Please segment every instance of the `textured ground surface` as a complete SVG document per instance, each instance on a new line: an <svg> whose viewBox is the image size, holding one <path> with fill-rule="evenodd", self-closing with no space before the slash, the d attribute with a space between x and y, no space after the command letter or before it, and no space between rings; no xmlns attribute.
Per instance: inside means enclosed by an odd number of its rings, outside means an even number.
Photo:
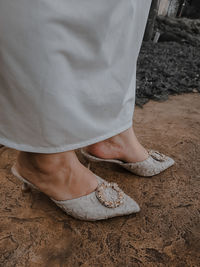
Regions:
<svg viewBox="0 0 200 267"><path fill-rule="evenodd" d="M2 147L0 153L0 266L5 267L14 266L18 267L53 266L71 267L82 266L114 266L118 267L157 266L195 267L200 266L199 250L200 246L200 221L199 212L200 172L200 95L198 93L171 97L165 103L151 102L145 105L143 109L137 108L135 115L135 125L136 131L141 140L147 147L157 149L172 156L176 161L176 166L153 178L141 178L131 174L120 168L111 164L92 164L92 168L97 174L117 182L122 188L140 204L141 210L140 214L122 217L94 223L83 222L73 219L66 215L42 194L35 192L23 195L20 190L20 182L10 174L10 168L16 157L16 151Z"/></svg>

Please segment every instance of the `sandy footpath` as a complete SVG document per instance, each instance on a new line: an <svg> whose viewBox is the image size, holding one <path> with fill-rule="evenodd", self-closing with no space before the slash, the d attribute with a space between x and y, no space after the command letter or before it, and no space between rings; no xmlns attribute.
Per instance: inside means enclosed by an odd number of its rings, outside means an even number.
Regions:
<svg viewBox="0 0 200 267"><path fill-rule="evenodd" d="M152 178L142 178L131 174L117 166L110 164L101 164L92 163L91 168L96 174L118 183L120 187L140 204L141 210L140 214L116 218L100 222L81 222L66 215L50 201L47 197L40 193L22 194L19 181L9 171L16 158L16 150L0 147L0 266L4 267L43 266L53 267L66 266L73 267L80 266L85 267L104 266L115 267L158 266L195 267L200 266L199 250L200 246L200 118L200 93L190 94L170 97L166 102L155 102L151 101L145 105L143 109L136 107L134 124L138 137L146 147L156 149L173 157L176 161L176 165L163 173ZM79 155L82 162L85 160Z"/></svg>

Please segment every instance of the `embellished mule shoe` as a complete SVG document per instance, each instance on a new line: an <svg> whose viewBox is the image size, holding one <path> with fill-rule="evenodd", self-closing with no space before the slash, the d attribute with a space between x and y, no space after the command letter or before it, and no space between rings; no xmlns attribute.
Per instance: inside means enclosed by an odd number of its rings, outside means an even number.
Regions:
<svg viewBox="0 0 200 267"><path fill-rule="evenodd" d="M166 169L170 167L175 163L173 159L158 152L153 150L149 150L148 152L149 156L146 160L139 162L131 163L127 163L120 160L110 159L104 159L93 156L83 149L81 149L81 152L84 157L89 161L98 162L108 162L117 164L122 167L135 174L139 176L143 176L146 177L155 175L160 173Z"/></svg>
<svg viewBox="0 0 200 267"><path fill-rule="evenodd" d="M97 176L96 177L98 181L98 185L95 191L87 195L77 198L68 200L60 201L50 198L51 200L65 212L73 217L81 220L92 221L107 219L113 217L126 215L138 212L140 211L139 205L131 198L127 195L120 189L116 183L109 183ZM26 189L31 188L39 190L39 189L20 175L14 165L11 170L14 176L16 177L24 183L23 189L28 190Z"/></svg>

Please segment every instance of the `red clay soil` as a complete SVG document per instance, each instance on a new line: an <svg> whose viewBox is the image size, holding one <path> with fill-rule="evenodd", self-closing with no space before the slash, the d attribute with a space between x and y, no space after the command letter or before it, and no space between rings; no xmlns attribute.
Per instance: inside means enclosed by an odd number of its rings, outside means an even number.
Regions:
<svg viewBox="0 0 200 267"><path fill-rule="evenodd" d="M37 192L22 195L21 184L9 171L16 158L16 150L0 147L0 266L5 267L15 266L20 267L50 266L54 267L99 266L133 267L138 266L158 266L195 267L200 266L200 218L199 214L200 178L200 95L196 93L171 97L168 101L161 103L151 101L141 109L136 107L134 125L139 138L146 147L156 149L173 157L176 161L176 165L163 173L151 178L144 178L138 177L112 164L92 163L92 169L96 174L118 183L122 189L137 201L141 207L140 214L116 218L99 222L84 222L76 220L66 215L45 196Z"/></svg>

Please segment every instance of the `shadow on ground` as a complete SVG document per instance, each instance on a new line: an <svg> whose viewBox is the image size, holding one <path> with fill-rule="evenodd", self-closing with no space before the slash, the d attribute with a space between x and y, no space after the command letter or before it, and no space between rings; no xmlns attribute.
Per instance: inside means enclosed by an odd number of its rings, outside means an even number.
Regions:
<svg viewBox="0 0 200 267"><path fill-rule="evenodd" d="M152 178L142 178L131 174L122 169L111 164L92 164L92 170L99 175L116 182L121 186L123 190L136 200L141 206L140 214L116 218L99 222L81 222L66 215L46 197L40 193L22 194L19 181L9 171L16 158L16 151L4 147L0 147L0 266L6 267L15 266L21 267L26 266L64 266L83 266L114 266L119 267L128 266L200 266L200 260L199 256L200 240L199 200L200 184L200 94L189 94L178 96L170 97L168 101L161 103L151 101L145 105L144 109L136 108L134 125L139 138L146 147L156 149L173 157L176 161L176 165L163 173ZM84 161L79 154L82 163Z"/></svg>

